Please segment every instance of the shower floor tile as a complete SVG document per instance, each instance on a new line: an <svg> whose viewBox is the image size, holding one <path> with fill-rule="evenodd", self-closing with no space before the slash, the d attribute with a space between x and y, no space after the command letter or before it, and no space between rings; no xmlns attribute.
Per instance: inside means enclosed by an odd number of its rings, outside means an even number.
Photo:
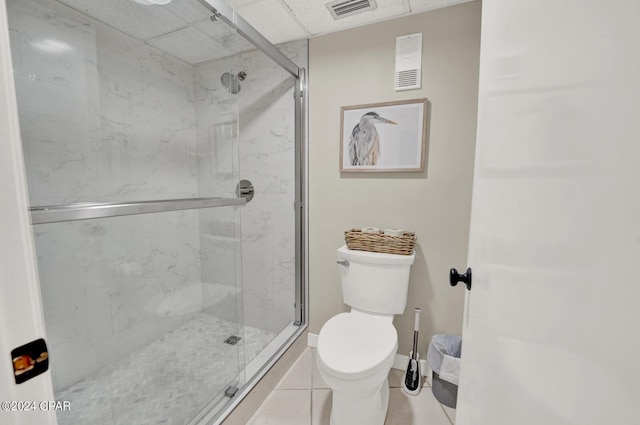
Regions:
<svg viewBox="0 0 640 425"><path fill-rule="evenodd" d="M176 330L169 332L140 351L131 354L120 362L107 367L90 377L56 393L56 400L67 400L71 402L71 411L58 412L58 425L86 425L90 424L111 425L184 425L213 398L236 378L239 371L275 337L276 333L246 326L239 342L235 345L226 344L223 340L238 333L237 324L206 314L201 314ZM246 346L247 359L243 359L242 353ZM238 365L238 352L240 352L241 365Z"/></svg>

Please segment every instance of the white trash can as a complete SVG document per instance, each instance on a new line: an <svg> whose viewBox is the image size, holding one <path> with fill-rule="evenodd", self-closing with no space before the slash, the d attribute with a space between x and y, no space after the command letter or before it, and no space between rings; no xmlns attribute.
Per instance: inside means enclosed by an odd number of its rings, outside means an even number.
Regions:
<svg viewBox="0 0 640 425"><path fill-rule="evenodd" d="M432 390L434 395L439 402L451 408L456 408L457 394L458 387L462 341L462 337L458 335L446 334L437 334L432 337L427 354L427 362L432 370Z"/></svg>

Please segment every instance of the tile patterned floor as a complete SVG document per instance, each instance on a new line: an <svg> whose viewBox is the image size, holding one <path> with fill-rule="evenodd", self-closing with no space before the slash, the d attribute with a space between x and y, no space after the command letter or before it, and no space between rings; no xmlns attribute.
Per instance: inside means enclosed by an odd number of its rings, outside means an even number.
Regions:
<svg viewBox="0 0 640 425"><path fill-rule="evenodd" d="M130 355L121 362L105 368L94 375L56 394L56 400L71 400L72 411L58 413L58 425L184 425L210 400L236 377L239 369L238 350L246 349L248 362L271 341L275 333L245 326L243 338L234 346L222 342L229 336L237 333L238 325L207 314L200 314L183 326L166 334L143 349Z"/></svg>
<svg viewBox="0 0 640 425"><path fill-rule="evenodd" d="M307 348L275 388L249 422L248 425L329 425L329 420L331 405L331 391L324 382L318 372L315 359L315 349ZM400 388L404 372L393 368L389 376L390 394L389 409L385 425L453 425L455 421L455 410L440 404L432 394L429 382L425 380L424 386L418 396L409 396Z"/></svg>

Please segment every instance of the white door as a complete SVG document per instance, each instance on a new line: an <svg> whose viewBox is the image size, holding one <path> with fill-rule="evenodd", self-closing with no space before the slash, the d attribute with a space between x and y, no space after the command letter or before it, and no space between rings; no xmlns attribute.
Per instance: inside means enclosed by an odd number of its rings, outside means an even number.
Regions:
<svg viewBox="0 0 640 425"><path fill-rule="evenodd" d="M640 0L483 0L478 131L468 266L473 268L473 286L466 300L457 425L606 425L640 424L640 227Z"/></svg>
<svg viewBox="0 0 640 425"><path fill-rule="evenodd" d="M0 238L0 425L56 425L55 406L49 403L54 401L50 372L45 372L18 385L15 381L11 351L35 340L45 338L44 325L33 243L27 208L27 195L10 53L5 2L0 0Z"/></svg>

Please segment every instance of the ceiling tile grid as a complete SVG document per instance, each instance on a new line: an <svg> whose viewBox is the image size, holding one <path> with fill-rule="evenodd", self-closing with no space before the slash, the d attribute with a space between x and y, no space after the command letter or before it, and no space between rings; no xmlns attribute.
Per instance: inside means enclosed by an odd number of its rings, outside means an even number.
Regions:
<svg viewBox="0 0 640 425"><path fill-rule="evenodd" d="M169 4L162 6L178 17L186 22L194 22L209 19L212 14L210 11L197 0L172 0Z"/></svg>
<svg viewBox="0 0 640 425"><path fill-rule="evenodd" d="M141 40L147 40L185 26L186 23L163 7L142 5L130 0L61 0L61 2L77 10L132 36Z"/></svg>
<svg viewBox="0 0 640 425"><path fill-rule="evenodd" d="M388 19L406 14L410 12L409 0L376 0L377 8L372 10L335 20L331 15L325 4L332 1L287 0L282 0L305 27L311 35L315 35L327 33Z"/></svg>
<svg viewBox="0 0 640 425"><path fill-rule="evenodd" d="M411 12L414 13L424 12L458 4L469 2L474 0L409 0L410 2Z"/></svg>
<svg viewBox="0 0 640 425"><path fill-rule="evenodd" d="M187 27L178 31L173 32L165 36L151 40L149 44L161 50L190 64L195 64L217 58L228 56L228 50L223 48L216 43L213 43L211 39L191 27Z"/></svg>
<svg viewBox="0 0 640 425"><path fill-rule="evenodd" d="M251 48L250 44L243 40L232 45L233 37L217 26L224 23L210 21L211 12L196 0L173 0L167 6L142 5L133 0L58 0L63 3L112 27L157 47L190 63L195 63L220 57L228 53L230 47ZM417 13L468 2L474 0L375 0L378 8L335 20L325 5L332 0L227 0L228 4L251 25L272 43L277 44L347 29Z"/></svg>
<svg viewBox="0 0 640 425"><path fill-rule="evenodd" d="M271 43L276 44L308 37L311 35L294 17L287 5L280 0L261 0L237 6L237 13L244 18L247 22L268 39Z"/></svg>
<svg viewBox="0 0 640 425"><path fill-rule="evenodd" d="M254 46L235 31L235 29L219 21L215 22L209 20L205 21L202 21L192 24L192 27L211 38L211 42L216 44L225 49L226 54L219 57L224 57L229 56L236 52L254 49Z"/></svg>

